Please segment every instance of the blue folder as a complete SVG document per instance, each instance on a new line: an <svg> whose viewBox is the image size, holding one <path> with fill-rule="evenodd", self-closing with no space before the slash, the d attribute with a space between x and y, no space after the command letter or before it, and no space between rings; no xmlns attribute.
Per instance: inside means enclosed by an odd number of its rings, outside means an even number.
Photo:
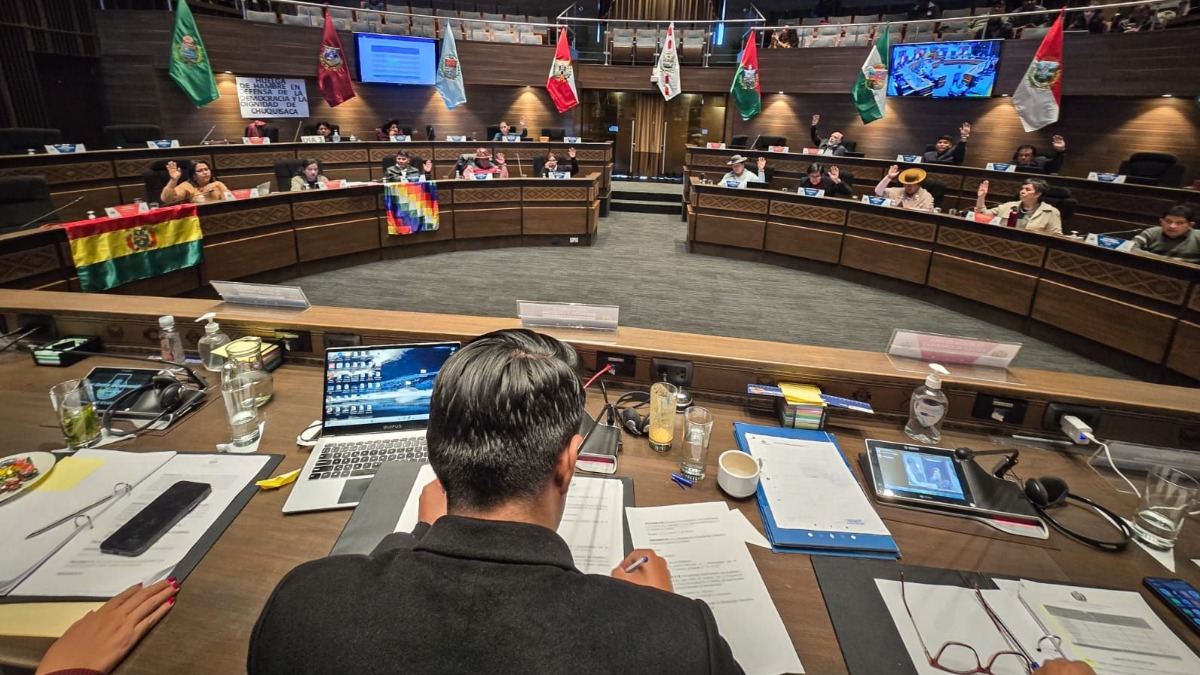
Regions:
<svg viewBox="0 0 1200 675"><path fill-rule="evenodd" d="M756 496L756 500L767 537L775 552L895 559L901 556L893 537L886 535L873 535L842 532L780 528L776 522L766 498L764 487L760 481ZM835 444L849 472L853 470L833 435L823 431L795 429L735 423L735 434L740 451L749 453L746 433L812 441L825 441Z"/></svg>

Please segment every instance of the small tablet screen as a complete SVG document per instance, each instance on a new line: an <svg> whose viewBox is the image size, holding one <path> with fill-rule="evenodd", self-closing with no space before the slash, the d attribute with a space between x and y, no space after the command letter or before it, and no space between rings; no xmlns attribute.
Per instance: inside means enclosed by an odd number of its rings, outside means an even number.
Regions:
<svg viewBox="0 0 1200 675"><path fill-rule="evenodd" d="M118 398L129 391L143 387L151 383L154 377L159 371L155 369L100 367L95 367L88 373L87 377L91 384L96 409L102 413ZM127 399L124 408L133 403L132 399Z"/></svg>
<svg viewBox="0 0 1200 675"><path fill-rule="evenodd" d="M950 450L911 445L869 441L868 445L877 492L883 497L897 497L967 506L974 504L961 469Z"/></svg>

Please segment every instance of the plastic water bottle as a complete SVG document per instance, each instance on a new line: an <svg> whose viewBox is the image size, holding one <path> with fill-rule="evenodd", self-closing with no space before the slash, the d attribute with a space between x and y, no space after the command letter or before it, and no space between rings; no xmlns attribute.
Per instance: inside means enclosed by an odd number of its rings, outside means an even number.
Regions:
<svg viewBox="0 0 1200 675"><path fill-rule="evenodd" d="M340 134L338 130L334 129L332 133L332 141L335 142L340 142Z"/></svg>
<svg viewBox="0 0 1200 675"><path fill-rule="evenodd" d="M929 368L935 372L927 376L925 383L914 390L910 402L910 415L903 431L912 439L923 444L937 444L940 440L940 426L948 410L948 401L946 395L941 390L941 380L939 375L948 375L949 371L939 364L931 363Z"/></svg>
<svg viewBox="0 0 1200 675"><path fill-rule="evenodd" d="M167 315L159 318L160 329L159 334L161 354L164 363L183 364L185 356L181 336L175 325L175 320L173 316Z"/></svg>

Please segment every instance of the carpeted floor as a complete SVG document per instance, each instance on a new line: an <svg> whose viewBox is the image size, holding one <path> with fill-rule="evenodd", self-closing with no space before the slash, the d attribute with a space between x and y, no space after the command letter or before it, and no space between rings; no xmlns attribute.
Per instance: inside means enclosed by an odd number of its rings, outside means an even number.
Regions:
<svg viewBox="0 0 1200 675"><path fill-rule="evenodd" d="M693 333L875 351L884 350L894 328L1022 342L1024 346L1014 366L1125 378L1115 370L1019 333L912 298L825 276L762 264L687 253L686 225L676 216L615 212L600 221L598 241L593 247L512 248L453 253L375 263L300 278L292 282L302 287L313 304L457 314L515 317L517 300L556 301L619 305L621 325ZM649 290L670 287L669 300Z"/></svg>

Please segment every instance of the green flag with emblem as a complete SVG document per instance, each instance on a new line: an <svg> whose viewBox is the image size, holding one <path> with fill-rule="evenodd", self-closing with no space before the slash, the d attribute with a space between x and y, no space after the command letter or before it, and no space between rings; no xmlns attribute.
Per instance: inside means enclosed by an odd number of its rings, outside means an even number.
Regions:
<svg viewBox="0 0 1200 675"><path fill-rule="evenodd" d="M179 0L177 10L171 49L169 71L170 76L180 87L197 108L202 107L218 99L219 94L208 57L192 14L185 0Z"/></svg>

